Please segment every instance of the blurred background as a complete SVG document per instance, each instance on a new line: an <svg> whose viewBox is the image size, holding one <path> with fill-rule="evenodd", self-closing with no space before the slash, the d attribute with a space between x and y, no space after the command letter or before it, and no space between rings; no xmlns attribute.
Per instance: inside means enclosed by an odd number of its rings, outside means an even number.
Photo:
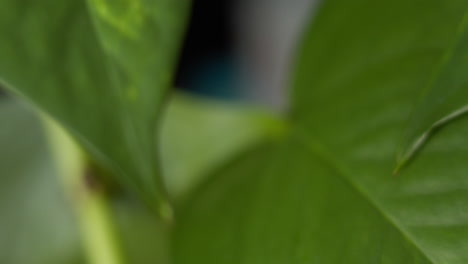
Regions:
<svg viewBox="0 0 468 264"><path fill-rule="evenodd" d="M289 76L296 44L304 27L311 18L318 1L312 0L193 0L192 12L175 78L175 87L185 92L226 101L241 101L263 106L281 112L287 109ZM0 87L0 172L2 179L0 186L0 263L16 264L59 263L84 263L75 219L54 172L52 160L38 119L31 109L10 96ZM126 241L139 241L135 244L124 245L133 263L144 263L155 256L156 248L161 246L165 231L154 225L153 219L129 201L115 205L116 220ZM219 129L232 129L237 119L235 115L229 113L217 120ZM164 252L158 258L158 263L164 263ZM215 135L210 134L205 138L209 143ZM216 151L212 155L218 157L223 150ZM194 115L189 107L185 114ZM48 238L46 244L43 240L44 236ZM213 112L212 108L208 108L207 112ZM230 145L240 143L233 141Z"/></svg>
<svg viewBox="0 0 468 264"><path fill-rule="evenodd" d="M289 80L289 73L295 46L303 28L319 1L315 0L225 0L221 1L211 0L195 0L193 4L193 11L183 49L176 80L176 87L191 92L224 99L236 100L237 99L248 100L280 110L285 109L288 99L287 87Z"/></svg>

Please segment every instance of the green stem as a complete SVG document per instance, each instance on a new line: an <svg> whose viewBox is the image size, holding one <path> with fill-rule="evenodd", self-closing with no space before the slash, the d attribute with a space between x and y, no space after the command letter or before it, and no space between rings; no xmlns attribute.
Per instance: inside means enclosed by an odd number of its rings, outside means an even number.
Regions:
<svg viewBox="0 0 468 264"><path fill-rule="evenodd" d="M43 115L44 122L58 167L58 170L67 191L73 202L80 225L83 242L89 259L89 263L94 264L124 264L124 260L112 218L111 210L109 207L109 202L103 189L89 181L95 181L92 168L85 155L68 133L51 119Z"/></svg>

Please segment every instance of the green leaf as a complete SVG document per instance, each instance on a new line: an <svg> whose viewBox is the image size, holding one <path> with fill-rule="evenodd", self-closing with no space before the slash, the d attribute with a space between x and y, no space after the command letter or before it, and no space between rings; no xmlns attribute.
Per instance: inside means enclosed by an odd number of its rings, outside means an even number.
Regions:
<svg viewBox="0 0 468 264"><path fill-rule="evenodd" d="M0 218L0 263L20 264L85 263L81 252L76 224L68 207L68 202L61 190L59 181L55 177L55 171L37 120L31 111L11 100L3 99L0 103Z"/></svg>
<svg viewBox="0 0 468 264"><path fill-rule="evenodd" d="M437 1L410 1L330 0L323 3L316 19L306 34L298 56L291 116L291 133L281 142L248 154L215 173L178 211L172 254L177 264L194 263L322 263L405 263L460 264L468 262L468 218L466 207L468 200L468 187L466 159L468 152L466 137L468 133L468 120L463 117L447 124L427 141L417 157L397 176L393 176L396 154L406 132L416 130L407 124L411 116L429 124L438 120L424 112L433 108L429 105L419 107L436 95L441 98L454 91L460 97L458 101L447 102L448 109L433 107L438 114L445 115L465 104L466 77L465 68L466 49L463 25L468 8L468 2L461 0ZM442 75L436 75L456 43L453 60ZM434 95L421 98L428 86L435 89ZM430 86L434 79L441 84ZM450 90L442 90L445 84Z"/></svg>
<svg viewBox="0 0 468 264"><path fill-rule="evenodd" d="M169 242L170 226L157 217L140 202L126 196L122 196L112 202L113 215L118 229L125 257L125 263L129 263L142 264L146 263L171 264L168 252Z"/></svg>
<svg viewBox="0 0 468 264"><path fill-rule="evenodd" d="M188 10L189 1L158 0L146 1L141 0L135 1L124 0L116 1L99 0L81 1L29 1L1 0L0 25L0 75L5 85L30 101L59 121L82 143L96 161L113 175L123 185L137 192L149 203L157 206L166 198L160 178L155 147L155 135L156 124L165 92L170 85L172 72L185 17Z"/></svg>
<svg viewBox="0 0 468 264"><path fill-rule="evenodd" d="M458 31L453 46L448 49L444 55L440 66L436 68L429 83L429 87L424 90L420 103L416 106L406 132L399 155L399 163L397 169L405 165L408 161L426 142L431 136L449 122L456 120L463 117L468 113L468 12L458 29Z"/></svg>
<svg viewBox="0 0 468 264"><path fill-rule="evenodd" d="M310 150L300 141L292 141L275 148L265 148L250 154L219 172L223 176L210 182L178 216L180 227L176 230L173 256L176 263L315 263L430 263L415 245L405 237L367 196L356 190L355 186L343 179L339 170L319 153Z"/></svg>

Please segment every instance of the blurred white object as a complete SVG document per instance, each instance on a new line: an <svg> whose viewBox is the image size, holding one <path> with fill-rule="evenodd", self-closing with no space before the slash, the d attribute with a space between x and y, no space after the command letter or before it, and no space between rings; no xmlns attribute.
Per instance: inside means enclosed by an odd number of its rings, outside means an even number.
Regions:
<svg viewBox="0 0 468 264"><path fill-rule="evenodd" d="M246 95L253 100L269 106L279 111L287 110L287 104L289 100L290 76L291 65L294 55L296 44L304 28L313 18L319 0L241 0L236 8L235 17L235 26L237 30L237 45L239 49L240 65L244 71Z"/></svg>

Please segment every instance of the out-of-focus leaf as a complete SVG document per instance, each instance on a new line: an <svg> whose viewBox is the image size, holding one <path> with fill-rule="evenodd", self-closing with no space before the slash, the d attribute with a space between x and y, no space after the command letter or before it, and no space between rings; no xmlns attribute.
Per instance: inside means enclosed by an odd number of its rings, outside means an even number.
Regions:
<svg viewBox="0 0 468 264"><path fill-rule="evenodd" d="M51 157L40 126L37 117L28 109L14 101L6 99L0 102L0 233L0 263L17 264L63 264L86 263L83 254L78 225L72 212L75 204L65 197L59 182L54 162ZM130 198L122 193L108 201L122 246L123 254L128 263L168 263L167 246L168 232L169 228L140 202Z"/></svg>
<svg viewBox="0 0 468 264"><path fill-rule="evenodd" d="M216 101L184 94L176 94L169 102L167 111L163 120L160 142L163 171L169 192L177 198L183 196L217 168L242 152L252 148L256 145L274 138L283 133L284 125L280 123L269 113L257 107L250 107L246 105Z"/></svg>
<svg viewBox="0 0 468 264"><path fill-rule="evenodd" d="M169 247L170 232L171 230L170 225L162 221L152 212L138 201L133 200L128 197L122 197L112 202L112 210L115 217L114 220L118 229L121 242L126 263L144 264L149 263L166 264L170 264Z"/></svg>
<svg viewBox="0 0 468 264"><path fill-rule="evenodd" d="M15 102L6 99L0 102L0 256L0 263L17 264L40 264L85 263L81 254L77 230L71 211L59 185L51 159L42 135L40 127L34 115L29 111Z"/></svg>
<svg viewBox="0 0 468 264"><path fill-rule="evenodd" d="M419 155L396 176L392 176L397 149L408 126L408 120L414 108L421 104L421 95L432 81L447 53L461 39L460 26L468 9L468 2L461 0L437 1L410 1L330 0L324 2L316 20L305 36L296 71L291 120L291 133L285 140L270 148L249 154L216 173L212 181L198 190L178 211L179 224L174 235L173 254L176 264L213 263L257 264L262 263L318 263L322 264L353 263L403 263L462 264L468 262L468 218L466 206L468 200L467 153L468 120L463 118L449 123L429 140ZM466 77L463 73L465 52L461 47L455 51L458 62L452 61L441 83L450 86L449 92L464 90ZM440 85L439 95L444 98L445 94ZM446 114L441 107L434 110Z"/></svg>
<svg viewBox="0 0 468 264"><path fill-rule="evenodd" d="M157 118L165 92L170 84L176 53L189 3L184 0L131 0L112 1L108 0L70 1L32 1L0 0L0 27L0 75L6 86L28 99L59 121L81 142L99 164L112 172L121 184L137 192L153 205L163 200L164 193L158 171L154 136Z"/></svg>

